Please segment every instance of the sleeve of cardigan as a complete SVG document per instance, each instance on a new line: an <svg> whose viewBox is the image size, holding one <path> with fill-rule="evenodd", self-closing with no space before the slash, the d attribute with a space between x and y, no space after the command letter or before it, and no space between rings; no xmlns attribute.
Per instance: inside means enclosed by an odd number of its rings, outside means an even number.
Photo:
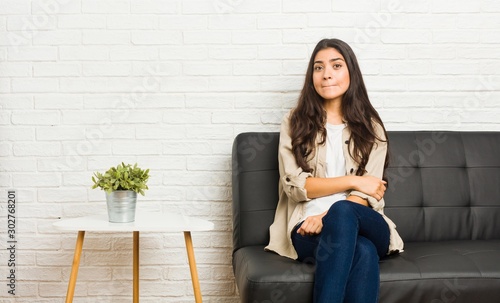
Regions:
<svg viewBox="0 0 500 303"><path fill-rule="evenodd" d="M376 140L369 157L369 159L365 168L366 172L365 175L369 175L381 178L383 177L384 170L385 158L387 154L388 145L381 125L377 124L376 127L377 136L382 140ZM377 211L383 209L384 205L384 201L382 198L380 201L371 196L359 191L353 190L348 194L358 196L367 200L369 204L373 209Z"/></svg>
<svg viewBox="0 0 500 303"><path fill-rule="evenodd" d="M307 197L307 192L305 188L305 183L307 178L312 176L311 173L303 171L303 169L297 165L295 158L292 152L292 146L289 127L290 119L290 112L283 119L281 124L279 148L279 153L278 157L279 161L279 165L280 181L285 192L291 201L298 203L312 200Z"/></svg>

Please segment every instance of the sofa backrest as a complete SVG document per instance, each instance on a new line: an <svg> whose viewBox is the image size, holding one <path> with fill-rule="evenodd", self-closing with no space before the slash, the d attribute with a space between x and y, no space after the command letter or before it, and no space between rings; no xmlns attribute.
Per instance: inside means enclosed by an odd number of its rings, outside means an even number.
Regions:
<svg viewBox="0 0 500 303"><path fill-rule="evenodd" d="M385 214L394 221L401 236L406 242L475 239L500 239L500 132L470 132L388 131L390 164L386 171L386 177L390 183L385 195ZM235 138L233 146L233 245L234 251L243 246L268 244L269 238L269 227L273 221L274 214L278 199L278 185L279 179L277 153L278 154L279 133L262 132L240 134Z"/></svg>
<svg viewBox="0 0 500 303"><path fill-rule="evenodd" d="M500 132L424 132L389 132L391 163L386 171L389 184L385 197L387 215L394 220L403 239L407 241L427 241L477 239L500 239Z"/></svg>
<svg viewBox="0 0 500 303"><path fill-rule="evenodd" d="M278 161L278 153L279 133L262 132L260 133L243 133L238 135L234 141L232 155L232 185L233 207L233 249L253 245L266 245L269 240L269 227L273 221L278 199L278 184L279 180Z"/></svg>

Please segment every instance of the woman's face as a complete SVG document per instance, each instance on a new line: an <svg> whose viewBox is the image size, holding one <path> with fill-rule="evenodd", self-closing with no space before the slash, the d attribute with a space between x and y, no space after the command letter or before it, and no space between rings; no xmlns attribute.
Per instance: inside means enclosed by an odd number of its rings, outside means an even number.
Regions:
<svg viewBox="0 0 500 303"><path fill-rule="evenodd" d="M335 48L325 48L327 49L320 50L315 57L313 69L313 84L316 91L321 97L327 101L337 100L341 101L344 94L347 90L350 84L350 78L348 69L344 58Z"/></svg>

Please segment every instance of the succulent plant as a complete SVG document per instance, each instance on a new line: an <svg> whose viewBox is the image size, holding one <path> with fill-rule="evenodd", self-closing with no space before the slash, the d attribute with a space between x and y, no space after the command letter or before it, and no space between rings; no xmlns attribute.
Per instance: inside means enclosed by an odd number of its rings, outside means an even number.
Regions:
<svg viewBox="0 0 500 303"><path fill-rule="evenodd" d="M148 190L147 182L149 178L149 169L143 170L137 166L137 162L134 166L130 164L125 165L123 162L116 167L112 167L103 174L96 171L92 177L94 184L92 187L94 189L98 187L107 192L110 192L120 190L131 190L144 196L144 190Z"/></svg>

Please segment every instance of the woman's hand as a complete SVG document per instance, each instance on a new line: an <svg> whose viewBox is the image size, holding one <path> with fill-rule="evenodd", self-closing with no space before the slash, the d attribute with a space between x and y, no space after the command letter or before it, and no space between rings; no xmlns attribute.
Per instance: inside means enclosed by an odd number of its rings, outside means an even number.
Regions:
<svg viewBox="0 0 500 303"><path fill-rule="evenodd" d="M387 182L376 177L367 175L365 176L360 176L356 183L355 190L359 191L371 196L377 200L381 200L385 194L386 186Z"/></svg>
<svg viewBox="0 0 500 303"><path fill-rule="evenodd" d="M297 231L297 233L301 234L302 236L309 235L309 236L319 234L322 230L323 225L322 220L322 218L326 215L327 211L323 213L318 215L312 216L307 217L304 221L301 226Z"/></svg>

